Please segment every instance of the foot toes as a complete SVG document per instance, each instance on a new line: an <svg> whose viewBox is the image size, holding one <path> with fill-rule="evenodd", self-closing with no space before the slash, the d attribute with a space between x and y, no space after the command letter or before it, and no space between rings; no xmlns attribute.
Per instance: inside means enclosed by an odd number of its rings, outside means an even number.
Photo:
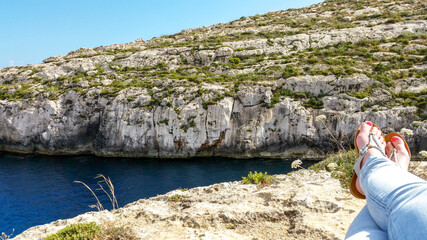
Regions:
<svg viewBox="0 0 427 240"><path fill-rule="evenodd" d="M401 138L397 136L394 136L391 138L392 144L394 147L395 148L400 152L401 151L406 151L405 143L404 142Z"/></svg>
<svg viewBox="0 0 427 240"><path fill-rule="evenodd" d="M371 122L366 122L362 124L360 131L360 133L366 135L364 134L368 134L371 128L372 124Z"/></svg>
<svg viewBox="0 0 427 240"><path fill-rule="evenodd" d="M381 148L385 148L385 140L383 136L382 132L378 127L374 127L370 132L374 134L374 135L378 141L378 143L382 146L378 146Z"/></svg>
<svg viewBox="0 0 427 240"><path fill-rule="evenodd" d="M375 126L372 130L372 133L376 136L379 141L382 136L382 134L381 130L376 127Z"/></svg>
<svg viewBox="0 0 427 240"><path fill-rule="evenodd" d="M367 144L369 140L368 136L371 129L372 123L370 122L365 122L361 124L360 131L356 140L357 142L357 146L359 146L361 148Z"/></svg>
<svg viewBox="0 0 427 240"><path fill-rule="evenodd" d="M391 139L391 141L392 147L396 149L397 150L396 155L396 161L400 166L403 169L407 171L409 166L410 156L409 148L408 150L406 147L405 142L401 137L397 136L393 136Z"/></svg>

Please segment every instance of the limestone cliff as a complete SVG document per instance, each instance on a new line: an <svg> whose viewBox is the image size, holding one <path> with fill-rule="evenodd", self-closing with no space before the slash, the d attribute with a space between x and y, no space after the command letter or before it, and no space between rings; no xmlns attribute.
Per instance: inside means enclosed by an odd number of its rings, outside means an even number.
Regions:
<svg viewBox="0 0 427 240"><path fill-rule="evenodd" d="M332 0L305 8L274 12L241 19L228 23L185 30L176 34L144 41L140 39L132 43L79 49L64 56L51 57L38 64L0 69L0 151L27 152L39 152L49 154L93 154L103 156L156 157L224 156L231 157L276 157L299 156L309 158L323 156L327 151L349 146L355 129L362 120L374 121L386 132L409 128L415 133L408 139L414 153L427 147L427 126L426 37L427 21L425 17L426 3L412 0L388 1L354 1ZM326 115L325 120L315 121L318 115Z"/></svg>

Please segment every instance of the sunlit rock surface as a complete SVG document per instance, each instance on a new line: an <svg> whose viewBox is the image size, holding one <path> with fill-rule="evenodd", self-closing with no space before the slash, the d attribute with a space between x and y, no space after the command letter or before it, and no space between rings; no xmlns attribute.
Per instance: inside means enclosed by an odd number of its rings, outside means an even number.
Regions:
<svg viewBox="0 0 427 240"><path fill-rule="evenodd" d="M354 199L347 190L342 189L338 181L331 178L329 173L325 172L316 173L308 170L303 170L286 175L276 175L274 184L262 188L255 185L246 185L239 182L230 182L220 183L209 186L174 191L148 199L143 199L127 205L114 212L90 212L71 219L55 221L49 224L34 227L13 238L17 240L32 239L39 239L53 233L69 224L87 222L95 222L99 224L109 223L115 226L123 226L126 231L131 231L140 239L288 239L343 239L348 227L358 212L364 205L364 201ZM177 201L171 201L170 196L181 195Z"/></svg>
<svg viewBox="0 0 427 240"><path fill-rule="evenodd" d="M92 154L101 156L162 157L220 156L241 158L252 157L284 157L295 156L309 158L321 157L344 146L351 146L354 133L360 122L367 120L374 122L386 132L409 128L415 133L409 137L409 143L414 155L425 148L427 141L427 103L426 60L425 55L427 22L425 18L425 3L407 0L393 1L347 2L331 0L304 8L272 12L205 27L184 30L179 33L146 41L139 39L134 42L93 48L81 48L63 56L51 57L38 64L0 69L0 151L54 154ZM319 114L327 117L322 121L314 121Z"/></svg>

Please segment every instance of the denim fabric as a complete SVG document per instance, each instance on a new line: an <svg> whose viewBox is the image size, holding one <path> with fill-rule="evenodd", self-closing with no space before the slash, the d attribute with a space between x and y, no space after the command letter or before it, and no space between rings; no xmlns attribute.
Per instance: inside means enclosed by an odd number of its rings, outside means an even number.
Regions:
<svg viewBox="0 0 427 240"><path fill-rule="evenodd" d="M370 239L381 240L388 240L387 233L378 227L371 215L366 205L365 206L356 217L353 222L350 226L345 239L352 240L366 240Z"/></svg>
<svg viewBox="0 0 427 240"><path fill-rule="evenodd" d="M356 218L350 227L347 234L348 239L377 239L377 237L367 237L371 234L377 236L381 230L388 236L388 239L427 239L427 182L416 176L401 169L398 165L386 158L382 157L370 156L362 168L359 179L362 188L366 196L367 205ZM355 238L355 236L361 236L361 238ZM368 212L371 217L367 216Z"/></svg>

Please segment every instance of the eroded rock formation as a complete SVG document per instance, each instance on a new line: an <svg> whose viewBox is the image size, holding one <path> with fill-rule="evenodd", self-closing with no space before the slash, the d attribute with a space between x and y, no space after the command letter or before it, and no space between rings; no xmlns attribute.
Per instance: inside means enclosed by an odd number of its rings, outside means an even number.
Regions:
<svg viewBox="0 0 427 240"><path fill-rule="evenodd" d="M305 8L274 12L240 19L229 23L185 30L177 34L144 41L93 48L81 48L66 55L48 58L41 64L0 69L0 150L18 152L39 152L49 154L93 154L102 156L159 157L224 156L229 157L282 157L297 156L310 158L324 156L328 151L351 146L354 131L360 122L367 120L377 123L385 132L411 128L414 134L408 138L414 154L427 146L427 118L426 41L425 3L404 0L392 2L377 0L361 4L350 1L328 1ZM320 114L327 117L321 121L315 121Z"/></svg>

